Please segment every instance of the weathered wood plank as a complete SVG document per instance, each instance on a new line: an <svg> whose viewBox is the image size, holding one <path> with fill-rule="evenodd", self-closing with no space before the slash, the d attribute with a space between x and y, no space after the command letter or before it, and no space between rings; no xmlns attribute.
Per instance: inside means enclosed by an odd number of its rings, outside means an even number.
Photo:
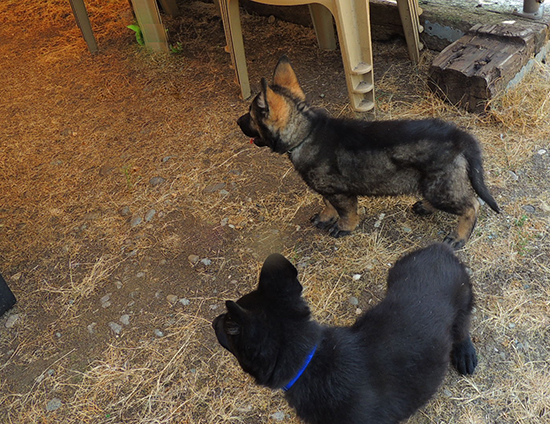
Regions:
<svg viewBox="0 0 550 424"><path fill-rule="evenodd" d="M435 92L446 98L450 102L461 106L471 111L484 111L488 101L504 90L508 84L535 53L537 41L536 33L531 27L516 23L495 25L476 25L464 36L444 49L434 61L430 69L430 85Z"/></svg>

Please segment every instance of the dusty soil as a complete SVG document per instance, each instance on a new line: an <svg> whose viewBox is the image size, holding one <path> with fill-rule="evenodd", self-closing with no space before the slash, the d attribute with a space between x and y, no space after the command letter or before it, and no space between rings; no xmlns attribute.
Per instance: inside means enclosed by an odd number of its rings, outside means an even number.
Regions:
<svg viewBox="0 0 550 424"><path fill-rule="evenodd" d="M337 241L309 225L308 218L320 208L320 197L306 189L286 158L249 144L234 122L249 106L239 98L220 20L211 4L196 2L182 3L183 16L166 20L175 54L155 56L138 46L130 29L131 14L124 0L87 2L101 52L90 57L65 1L51 1L31 7L7 0L0 7L0 270L20 302L0 320L0 419L7 423L35 423L298 422L280 394L257 388L216 341L209 322L223 310L224 300L237 298L255 286L259 267L269 252L282 252L297 265L317 320L332 324L347 324L382 296L387 269L401 254L444 237L456 220L441 213L424 220L410 212L411 198L361 200L363 221L354 235ZM471 115L444 104L426 89L426 69L435 52L424 52L420 68L411 67L402 39L374 45L378 118L437 116L457 123L478 135L485 152L488 184L504 212L499 216L484 207L474 236L458 256L471 268L477 299L472 331L480 358L479 371L466 379L451 371L435 399L411 419L410 423L550 423L549 300L550 131L548 97L550 69L541 63L523 85L494 104L486 115ZM311 102L335 115L351 116L339 52L319 51L311 28L254 16L243 16L250 77L256 90L261 76L269 77L279 55L287 53Z"/></svg>

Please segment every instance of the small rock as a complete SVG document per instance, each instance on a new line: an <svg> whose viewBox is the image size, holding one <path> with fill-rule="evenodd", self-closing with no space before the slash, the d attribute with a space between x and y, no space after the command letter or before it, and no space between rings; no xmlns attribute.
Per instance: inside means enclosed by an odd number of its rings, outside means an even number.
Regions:
<svg viewBox="0 0 550 424"><path fill-rule="evenodd" d="M128 206L124 206L119 210L119 214L122 216L128 216L130 213L130 207Z"/></svg>
<svg viewBox="0 0 550 424"><path fill-rule="evenodd" d="M54 398L48 402L46 406L46 409L49 413L58 409L62 406L62 402L61 400L57 398Z"/></svg>
<svg viewBox="0 0 550 424"><path fill-rule="evenodd" d="M209 185L205 188L203 190L204 193L212 193L219 190L223 189L226 185L226 184L222 182L222 183L211 184Z"/></svg>
<svg viewBox="0 0 550 424"><path fill-rule="evenodd" d="M53 376L55 374L55 370L51 369L50 368L47 372L48 376Z"/></svg>
<svg viewBox="0 0 550 424"><path fill-rule="evenodd" d="M408 227L404 226L403 228L402 226L403 231L409 233L413 230L412 229Z"/></svg>
<svg viewBox="0 0 550 424"><path fill-rule="evenodd" d="M286 415L283 411L279 411L270 415L270 419L271 418L277 421L282 421L285 419Z"/></svg>
<svg viewBox="0 0 550 424"><path fill-rule="evenodd" d="M55 334L57 338L61 338L62 336L63 335L59 332L56 332Z"/></svg>
<svg viewBox="0 0 550 424"><path fill-rule="evenodd" d="M176 156L167 156L163 158L162 161L164 163L168 162L171 159L175 157Z"/></svg>
<svg viewBox="0 0 550 424"><path fill-rule="evenodd" d="M178 301L178 297L174 295L167 295L166 298L169 303L173 303L172 304L177 302Z"/></svg>
<svg viewBox="0 0 550 424"><path fill-rule="evenodd" d="M362 310L361 308L357 308L355 312L357 316L358 315L361 315L363 311Z"/></svg>
<svg viewBox="0 0 550 424"><path fill-rule="evenodd" d="M165 182L165 179L161 177L157 176L152 178L149 180L150 185L155 186L157 186Z"/></svg>
<svg viewBox="0 0 550 424"><path fill-rule="evenodd" d="M189 254L188 259L192 264L197 264L199 262L200 258L199 256L195 255L190 255Z"/></svg>
<svg viewBox="0 0 550 424"><path fill-rule="evenodd" d="M104 302L100 305L104 308L107 308L111 306L111 302L109 301L105 302Z"/></svg>
<svg viewBox="0 0 550 424"><path fill-rule="evenodd" d="M8 318L5 324L5 327L9 329L9 328L13 328L19 318L19 315L17 314L11 314Z"/></svg>
<svg viewBox="0 0 550 424"><path fill-rule="evenodd" d="M164 334L161 330L157 329L154 330L154 335L158 337L163 337L164 335Z"/></svg>
<svg viewBox="0 0 550 424"><path fill-rule="evenodd" d="M213 310L214 310L218 309L218 305L214 304L215 305L210 305L210 309Z"/></svg>
<svg viewBox="0 0 550 424"><path fill-rule="evenodd" d="M139 271L136 275L137 278L141 278L145 277L145 272L140 271L140 273Z"/></svg>
<svg viewBox="0 0 550 424"><path fill-rule="evenodd" d="M359 303L357 298L353 296L349 298L349 301L352 305L357 306L358 304Z"/></svg>
<svg viewBox="0 0 550 424"><path fill-rule="evenodd" d="M206 266L207 266L211 265L211 260L207 258L205 258L200 261L200 262Z"/></svg>
<svg viewBox="0 0 550 424"><path fill-rule="evenodd" d="M535 213L535 207L534 207L531 205L524 205L523 207L522 205L522 210L523 208L526 212L531 213Z"/></svg>
<svg viewBox="0 0 550 424"><path fill-rule="evenodd" d="M515 323L511 323L507 326L511 329L515 328L516 324Z"/></svg>
<svg viewBox="0 0 550 424"><path fill-rule="evenodd" d="M178 301L184 306L188 306L190 303L189 299L183 298Z"/></svg>
<svg viewBox="0 0 550 424"><path fill-rule="evenodd" d="M110 298L112 294L111 293L107 293L109 294L104 295L100 300L101 303L105 303L110 301Z"/></svg>
<svg viewBox="0 0 550 424"><path fill-rule="evenodd" d="M354 274L352 277L353 280L356 281L360 280L362 276L361 274Z"/></svg>
<svg viewBox="0 0 550 424"><path fill-rule="evenodd" d="M443 392L446 395L444 396L450 397L452 396L452 392L448 389L444 389Z"/></svg>
<svg viewBox="0 0 550 424"><path fill-rule="evenodd" d="M519 180L519 176L514 172L509 170L508 172L510 176L514 181L518 181Z"/></svg>
<svg viewBox="0 0 550 424"><path fill-rule="evenodd" d="M90 334L94 334L95 330L95 326L98 324L95 322L93 322L87 326L87 329Z"/></svg>
<svg viewBox="0 0 550 424"><path fill-rule="evenodd" d="M113 322L109 322L109 324L108 324L111 330L117 335L119 335L123 328L120 324Z"/></svg>
<svg viewBox="0 0 550 424"><path fill-rule="evenodd" d="M276 19L274 15L270 15L268 18L268 22L269 24L273 24L274 23Z"/></svg>
<svg viewBox="0 0 550 424"><path fill-rule="evenodd" d="M129 325L130 316L127 314L125 314L121 316L119 320L123 325Z"/></svg>
<svg viewBox="0 0 550 424"><path fill-rule="evenodd" d="M539 149L537 153L542 156L543 155L547 153L547 150L543 149Z"/></svg>
<svg viewBox="0 0 550 424"><path fill-rule="evenodd" d="M131 219L130 224L131 227L135 227L142 223L143 219L141 217L137 216L136 216Z"/></svg>
<svg viewBox="0 0 550 424"><path fill-rule="evenodd" d="M145 215L145 220L146 222L150 222L153 218L156 213L156 210L154 209L150 209Z"/></svg>
<svg viewBox="0 0 550 424"><path fill-rule="evenodd" d="M221 227L222 226L226 226L228 223L229 219L226 217L227 218L223 218L220 222Z"/></svg>
<svg viewBox="0 0 550 424"><path fill-rule="evenodd" d="M115 285L117 289L121 289L123 287L123 283L120 281L118 280L114 282Z"/></svg>

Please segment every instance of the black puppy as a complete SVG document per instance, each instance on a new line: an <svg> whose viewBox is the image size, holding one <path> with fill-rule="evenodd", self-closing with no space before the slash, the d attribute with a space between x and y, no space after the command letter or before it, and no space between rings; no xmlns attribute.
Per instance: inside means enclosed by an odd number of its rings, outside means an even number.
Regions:
<svg viewBox="0 0 550 424"><path fill-rule="evenodd" d="M217 316L213 324L219 343L236 357L244 371L253 376L258 384L275 389L282 388L289 403L305 422L319 424L396 423L408 417L429 400L443 380L450 360L461 374L472 374L477 364L476 354L469 335L469 322L472 305L472 290L467 271L446 244L435 244L409 254L399 260L389 272L386 297L382 302L367 312L350 327L324 327L311 320L309 307L301 295L302 290L295 267L280 254L270 255L262 267L258 288L235 302L226 301L227 313Z"/></svg>

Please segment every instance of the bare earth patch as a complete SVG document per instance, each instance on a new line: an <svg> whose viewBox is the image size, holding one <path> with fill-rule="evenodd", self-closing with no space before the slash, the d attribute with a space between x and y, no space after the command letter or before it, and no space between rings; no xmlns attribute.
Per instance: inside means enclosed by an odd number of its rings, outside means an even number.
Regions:
<svg viewBox="0 0 550 424"><path fill-rule="evenodd" d="M309 217L321 208L320 197L307 189L286 158L249 144L234 122L249 106L239 98L220 20L212 3L182 2L183 17L166 20L172 44L179 46L180 54L153 55L139 47L127 25L132 22L127 0L86 1L101 52L91 58L65 0L33 3L3 0L0 11L0 269L20 302L0 320L0 421L4 423L231 423L298 422L280 393L258 388L239 368L235 360L218 345L209 322L222 311L226 299L236 299L256 285L259 268L268 253L282 252L296 265L316 318L327 324L348 324L383 295L387 270L403 253L443 238L456 221L441 213L425 219L411 213L412 198L361 199L362 224L352 236L336 240L309 225ZM439 117L454 122L474 133L483 144L487 183L504 213L497 215L484 206L474 235L458 256L471 268L477 302L472 331L481 362L474 376L463 378L451 369L437 396L408 422L412 423L550 423L550 120L550 67L539 63L522 84L495 101L486 115L469 114L438 101L426 87L426 70L435 53L425 52L419 69L411 67L403 42L375 44L377 118ZM312 29L245 14L243 21L251 81L258 90L260 76L270 76L279 55L287 53L311 102L335 115L351 116L339 52L320 52Z"/></svg>

